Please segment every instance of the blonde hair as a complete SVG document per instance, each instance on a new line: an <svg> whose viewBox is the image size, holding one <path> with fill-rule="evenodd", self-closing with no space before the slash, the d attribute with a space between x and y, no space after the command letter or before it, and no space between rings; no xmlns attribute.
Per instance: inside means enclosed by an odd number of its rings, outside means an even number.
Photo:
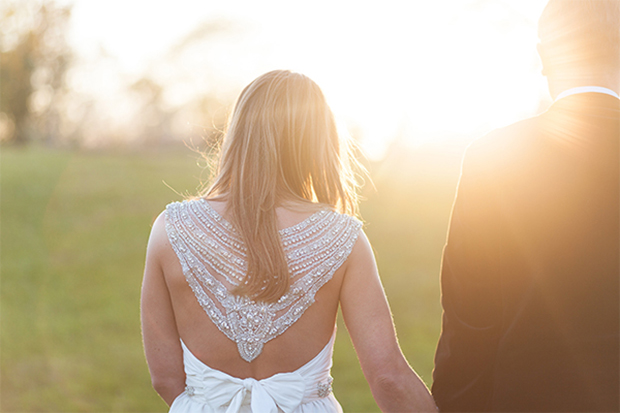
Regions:
<svg viewBox="0 0 620 413"><path fill-rule="evenodd" d="M311 207L330 208L339 212L354 215L358 212L358 184L351 166L357 165L349 143L338 135L334 117L318 85L302 74L279 70L269 72L257 78L242 91L235 105L223 142L215 180L203 195L209 198L225 198L228 216L243 240L247 251L247 272L242 282L234 292L239 295L246 295L257 301L275 302L289 290L289 273L286 259L278 232L275 208L289 202L305 204Z"/></svg>

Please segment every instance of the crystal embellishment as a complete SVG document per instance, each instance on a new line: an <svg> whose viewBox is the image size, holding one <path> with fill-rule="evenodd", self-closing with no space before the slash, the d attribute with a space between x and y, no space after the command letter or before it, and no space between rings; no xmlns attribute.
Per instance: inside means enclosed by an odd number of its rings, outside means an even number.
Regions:
<svg viewBox="0 0 620 413"><path fill-rule="evenodd" d="M205 199L197 199L169 204L166 209L166 230L171 244L180 262L186 279L200 304L215 325L230 339L236 343L241 357L249 363L260 354L265 343L281 334L300 318L308 307L313 303L316 292L331 279L336 270L346 261L357 239L362 223L355 218L331 211L321 210L298 224L280 231L281 238L291 277L290 290L275 303L255 302L247 297L234 295L230 291L240 284L247 268L245 247L232 225L211 208Z"/></svg>
<svg viewBox="0 0 620 413"><path fill-rule="evenodd" d="M332 388L333 378L330 376L327 380L323 382L319 382L317 385L317 393L319 398L324 398L329 396L332 392Z"/></svg>

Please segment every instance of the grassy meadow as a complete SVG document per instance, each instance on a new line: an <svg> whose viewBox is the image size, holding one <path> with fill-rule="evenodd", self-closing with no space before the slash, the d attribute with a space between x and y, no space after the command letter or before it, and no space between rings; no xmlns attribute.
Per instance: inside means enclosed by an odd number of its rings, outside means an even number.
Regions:
<svg viewBox="0 0 620 413"><path fill-rule="evenodd" d="M168 408L152 389L142 349L139 319L139 301L144 255L151 223L167 203L195 193L203 172L197 155L184 147L145 152L73 152L33 147L2 147L0 157L1 256L0 301L0 412L164 412ZM412 151L395 148L384 162L370 166L376 189L365 188L362 214L378 263L405 357L430 386L434 350L440 329L439 266L463 145L452 145L431 145ZM346 412L378 412L360 369L346 331L341 324L338 335L333 370L335 394Z"/></svg>

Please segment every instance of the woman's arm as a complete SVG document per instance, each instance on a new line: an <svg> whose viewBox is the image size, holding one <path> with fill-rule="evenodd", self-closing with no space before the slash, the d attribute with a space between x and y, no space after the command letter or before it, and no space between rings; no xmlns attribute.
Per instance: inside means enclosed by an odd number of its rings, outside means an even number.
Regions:
<svg viewBox="0 0 620 413"><path fill-rule="evenodd" d="M381 284L371 247L365 234L361 233L348 260L340 297L343 316L362 368L378 406L385 412L435 412L437 409L428 389L408 364L401 351L397 341L389 307Z"/></svg>
<svg viewBox="0 0 620 413"><path fill-rule="evenodd" d="M151 376L152 386L169 406L179 394L183 392L185 385L185 377L182 350L174 316L172 305L164 275L162 264L163 257L172 251L165 230L165 217L163 213L155 221L152 229L147 249L147 253L141 298L141 319L144 349Z"/></svg>

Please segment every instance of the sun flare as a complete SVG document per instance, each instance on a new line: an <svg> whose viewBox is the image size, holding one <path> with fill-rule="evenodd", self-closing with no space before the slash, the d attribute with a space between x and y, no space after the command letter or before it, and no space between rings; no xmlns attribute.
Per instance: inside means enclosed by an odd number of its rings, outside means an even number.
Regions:
<svg viewBox="0 0 620 413"><path fill-rule="evenodd" d="M87 61L95 43L116 59L124 76L135 77L164 63L166 69L158 71L163 83L169 82L169 100L189 99L192 94L209 93L220 87L235 93L257 75L276 68L289 69L308 74L322 87L337 116L345 122L354 136L359 139L371 158L380 158L390 143L397 139L413 146L426 143L446 134L458 135L466 139L535 113L547 95L536 52L536 21L546 0L446 0L439 2L418 2L386 1L379 8L374 3L318 0L311 6L275 0L258 3L249 1L209 2L182 0L173 8L163 3L140 1L122 2L124 13L106 3L76 0L72 40ZM226 22L230 27L221 34L210 36L203 49L194 49L183 58L170 53L193 28L214 20ZM148 11L149 18L138 18Z"/></svg>

